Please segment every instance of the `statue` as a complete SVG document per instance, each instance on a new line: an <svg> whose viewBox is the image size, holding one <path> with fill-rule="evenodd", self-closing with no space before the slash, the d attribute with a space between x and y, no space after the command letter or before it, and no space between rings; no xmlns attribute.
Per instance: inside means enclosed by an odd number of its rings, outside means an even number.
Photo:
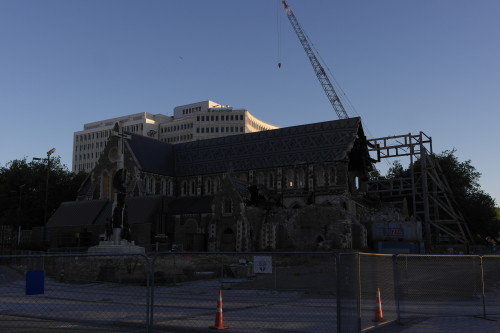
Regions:
<svg viewBox="0 0 500 333"><path fill-rule="evenodd" d="M130 240L130 236L128 220L128 216L127 209L125 203L125 193L121 192L118 192L116 198L115 206L113 210L111 223L113 230L113 241L115 245L119 245L122 239Z"/></svg>

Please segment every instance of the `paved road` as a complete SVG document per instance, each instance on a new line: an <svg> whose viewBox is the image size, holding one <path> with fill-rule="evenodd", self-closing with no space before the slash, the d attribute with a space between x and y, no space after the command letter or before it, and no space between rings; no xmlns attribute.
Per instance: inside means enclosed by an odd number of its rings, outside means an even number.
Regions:
<svg viewBox="0 0 500 333"><path fill-rule="evenodd" d="M145 332L147 287L140 286L100 283L68 284L46 279L45 295L24 296L24 280L12 279L5 273L4 278L0 283L0 332L29 333L69 332L73 333L108 332L114 333L123 332ZM225 325L230 326L230 332L252 333L335 332L337 323L336 312L336 299L330 295L307 294L302 292L237 289L228 285L223 294ZM205 332L214 323L219 281L209 280L170 286L157 285L154 292L154 305L155 333ZM447 304L434 302L428 303L408 304L404 309L419 313L426 311L428 319L410 322L404 325L391 324L377 328L376 333L426 333L449 332L459 333L500 332L500 311L496 311L496 321L486 320L471 316L465 317L452 316L455 312L465 314L482 309L480 299L466 302L456 302ZM364 308L362 319L363 327L371 326L373 314L373 298L362 302ZM395 319L395 306L388 301L384 301L384 314L389 319ZM500 300L488 299L489 309L500 309ZM443 317L432 316L438 313Z"/></svg>
<svg viewBox="0 0 500 333"><path fill-rule="evenodd" d="M5 315L0 315L0 332L17 333L52 333L56 332L75 333L144 333L146 329L142 328L112 327L112 326L81 323L70 321L51 320L17 316Z"/></svg>
<svg viewBox="0 0 500 333"><path fill-rule="evenodd" d="M436 317L410 322L404 325L393 323L382 326L373 331L375 333L441 333L445 332L462 333L496 333L500 332L500 316L494 317L488 320L476 317Z"/></svg>

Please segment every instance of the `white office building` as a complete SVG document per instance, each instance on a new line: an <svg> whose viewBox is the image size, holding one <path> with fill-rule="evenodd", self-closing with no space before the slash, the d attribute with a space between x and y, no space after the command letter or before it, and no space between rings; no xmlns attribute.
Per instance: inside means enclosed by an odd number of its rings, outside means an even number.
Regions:
<svg viewBox="0 0 500 333"><path fill-rule="evenodd" d="M85 124L83 130L74 133L73 148L73 161L72 168L73 172L90 172L97 162L102 152L115 124L118 123L125 131L155 138L163 142L172 143L178 143L205 139L274 129L279 128L262 121L252 115L245 109L237 109L210 101L205 101L181 106L174 108L173 117L160 114L152 114L144 112Z"/></svg>

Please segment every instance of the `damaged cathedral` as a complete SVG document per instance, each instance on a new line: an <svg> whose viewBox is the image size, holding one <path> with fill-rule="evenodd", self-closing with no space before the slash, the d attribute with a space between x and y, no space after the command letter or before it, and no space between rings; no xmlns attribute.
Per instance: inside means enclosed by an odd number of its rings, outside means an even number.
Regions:
<svg viewBox="0 0 500 333"><path fill-rule="evenodd" d="M136 244L151 249L159 244L169 249L173 246L186 251L250 251L269 250L362 249L367 247L367 230L362 222L366 218L364 206L360 204L367 191L368 172L373 168L360 117L182 143L172 144L132 133L125 133L117 125L94 169L80 187L77 201L63 203L50 219L47 225L50 247L93 246L103 239L112 214L112 206L118 188L123 188L131 238Z"/></svg>

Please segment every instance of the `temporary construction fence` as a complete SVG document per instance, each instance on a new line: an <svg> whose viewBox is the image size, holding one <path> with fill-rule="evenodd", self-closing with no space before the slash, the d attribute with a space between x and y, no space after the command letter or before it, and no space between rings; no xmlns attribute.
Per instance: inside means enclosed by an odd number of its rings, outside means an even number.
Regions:
<svg viewBox="0 0 500 333"><path fill-rule="evenodd" d="M229 327L233 332L333 332L337 331L336 274L336 254L331 252L319 253L220 253L160 254L153 259L154 276L163 278L162 282L155 278L152 306L151 321L154 332L205 332L210 326ZM219 292L222 291L222 305L217 313ZM224 322L220 322L218 315L222 313Z"/></svg>
<svg viewBox="0 0 500 333"><path fill-rule="evenodd" d="M415 319L433 316L474 316L495 320L500 320L500 256L472 256L390 255L359 253L313 252L259 252L251 253L163 252L153 256L118 254L57 253L0 256L0 331L11 332L78 332L85 330L97 332L206 332L211 327L222 328L227 327L234 332L356 332L372 330L394 321L405 323Z"/></svg>
<svg viewBox="0 0 500 333"><path fill-rule="evenodd" d="M150 261L146 256L136 255L47 254L43 255L0 256L0 332L69 332L73 331L112 332L145 332L149 326L150 292Z"/></svg>

